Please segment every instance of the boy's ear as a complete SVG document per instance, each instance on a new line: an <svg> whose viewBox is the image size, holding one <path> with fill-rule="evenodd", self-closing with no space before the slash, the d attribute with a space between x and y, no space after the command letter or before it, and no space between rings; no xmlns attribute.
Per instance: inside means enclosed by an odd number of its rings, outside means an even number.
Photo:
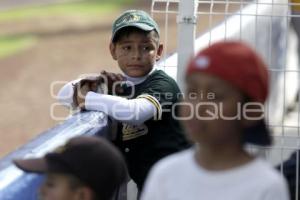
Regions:
<svg viewBox="0 0 300 200"><path fill-rule="evenodd" d="M116 55L116 45L115 44L111 42L109 48L110 48L110 52L113 59L116 60L117 60Z"/></svg>
<svg viewBox="0 0 300 200"><path fill-rule="evenodd" d="M249 128L255 126L258 122L258 120L250 120L243 118L242 120L242 124L243 128Z"/></svg>
<svg viewBox="0 0 300 200"><path fill-rule="evenodd" d="M159 45L157 50L156 61L160 60L161 57L163 52L163 44L159 44Z"/></svg>
<svg viewBox="0 0 300 200"><path fill-rule="evenodd" d="M78 188L76 192L77 192L77 199L80 200L92 200L94 199L94 195L93 191L88 187L84 186L79 188Z"/></svg>
<svg viewBox="0 0 300 200"><path fill-rule="evenodd" d="M264 109L263 105L257 104L248 104L246 107L244 103L243 107L243 111L242 122L243 127L246 128L252 127L256 125L260 120L263 120L264 116Z"/></svg>

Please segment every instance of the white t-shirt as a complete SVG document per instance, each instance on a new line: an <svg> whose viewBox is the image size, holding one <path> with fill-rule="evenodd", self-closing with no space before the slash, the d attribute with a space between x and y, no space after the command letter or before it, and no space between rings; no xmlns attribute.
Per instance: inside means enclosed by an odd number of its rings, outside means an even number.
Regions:
<svg viewBox="0 0 300 200"><path fill-rule="evenodd" d="M193 148L188 150L174 154L158 162L151 171L146 182L141 198L141 200L288 200L289 196L287 186L283 177L264 160L257 158L247 164L233 169L221 171L208 171L197 164L194 156L194 152Z"/></svg>

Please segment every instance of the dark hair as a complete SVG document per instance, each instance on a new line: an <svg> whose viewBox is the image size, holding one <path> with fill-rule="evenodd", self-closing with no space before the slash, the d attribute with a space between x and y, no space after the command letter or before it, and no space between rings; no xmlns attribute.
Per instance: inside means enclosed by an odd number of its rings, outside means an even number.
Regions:
<svg viewBox="0 0 300 200"><path fill-rule="evenodd" d="M256 145L267 146L272 145L272 139L270 135L270 133L264 119L260 119L262 120L258 120L253 126L249 127L243 129L242 142L243 145L247 143L255 144ZM244 95L244 98L242 102L243 105L250 102L253 102L251 98L246 95Z"/></svg>
<svg viewBox="0 0 300 200"><path fill-rule="evenodd" d="M130 34L135 33L139 33L145 35L145 36L152 35L153 38L158 45L159 43L159 35L155 30L149 31L145 31L141 29L134 27L125 27L116 32L116 33L112 41L114 44L118 42L119 42L122 37L128 37Z"/></svg>

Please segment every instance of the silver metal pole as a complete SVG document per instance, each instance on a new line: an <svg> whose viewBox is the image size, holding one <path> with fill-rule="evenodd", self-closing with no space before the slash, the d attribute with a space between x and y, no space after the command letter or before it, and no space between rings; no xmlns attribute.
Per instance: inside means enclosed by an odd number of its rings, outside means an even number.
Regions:
<svg viewBox="0 0 300 200"><path fill-rule="evenodd" d="M178 31L178 39L177 43L178 45L177 49L178 55L177 77L177 81L180 88L182 91L184 88L184 75L186 66L191 57L195 54L195 48L194 46L196 30L196 20L197 14L196 16L198 5L198 1L196 0L181 0L179 3L179 13L177 17Z"/></svg>

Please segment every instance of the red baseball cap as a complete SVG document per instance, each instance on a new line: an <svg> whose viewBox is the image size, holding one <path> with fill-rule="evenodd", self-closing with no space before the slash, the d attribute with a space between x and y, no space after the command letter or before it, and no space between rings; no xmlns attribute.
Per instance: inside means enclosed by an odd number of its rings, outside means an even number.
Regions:
<svg viewBox="0 0 300 200"><path fill-rule="evenodd" d="M269 90L269 80L267 68L265 64L261 58L254 50L244 43L236 41L225 41L216 43L198 53L195 58L192 59L188 66L187 71L187 75L191 74L195 72L201 72L210 74L219 77L219 78L228 82L233 86L237 88L255 102L259 102L264 103L267 98Z"/></svg>
<svg viewBox="0 0 300 200"><path fill-rule="evenodd" d="M255 102L264 103L268 97L269 89L269 74L266 65L262 59L254 50L244 43L239 41L224 41L215 43L199 52L190 62L187 67L186 76L187 76L193 73L206 73L217 77L225 81L246 95L250 101ZM252 127L246 129L243 138L245 142L266 146L271 144L271 138L267 127L264 120L260 120L257 124Z"/></svg>

